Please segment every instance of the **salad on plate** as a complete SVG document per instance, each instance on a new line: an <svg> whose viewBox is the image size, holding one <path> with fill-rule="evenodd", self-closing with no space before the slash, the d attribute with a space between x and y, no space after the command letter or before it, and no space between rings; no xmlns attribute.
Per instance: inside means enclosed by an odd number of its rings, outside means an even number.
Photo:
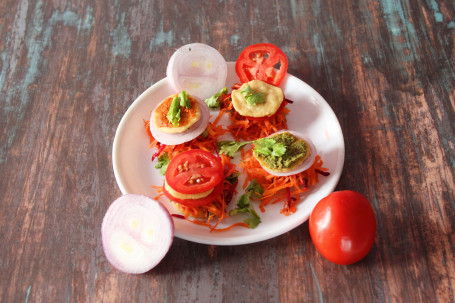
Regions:
<svg viewBox="0 0 455 303"><path fill-rule="evenodd" d="M120 271L136 274L148 271L160 262L171 247L174 236L194 242L218 245L233 245L253 243L280 235L300 225L307 220L318 202L333 191L340 177L344 161L344 144L341 129L336 116L322 97L306 83L287 73L288 61L284 52L274 45L267 43L251 45L241 52L236 62L226 62L221 54L211 46L199 43L193 43L181 47L170 58L166 71L167 77L150 87L134 101L120 121L114 140L113 153L114 174L123 195L111 204L104 217L101 230L103 248L108 261ZM313 227L312 235L321 232Z"/></svg>
<svg viewBox="0 0 455 303"><path fill-rule="evenodd" d="M268 205L281 204L281 215L289 216L295 213L303 195L323 178L330 174L310 137L299 130L289 130L287 118L294 102L285 96L281 84L287 74L288 61L283 51L269 43L251 45L242 51L235 64L235 71L240 82L226 88L227 64L223 57L216 49L202 43L193 43L181 47L172 55L167 68L167 79L174 93L166 97L154 108L150 108L150 119L142 121L149 140L148 148L153 150L152 162L163 177L161 181L153 180L150 185L156 192L155 200L165 198L175 211L172 217L208 227L211 232L227 231L233 228L255 229L261 222L261 214L267 211ZM222 224L227 218L231 218L229 225Z"/></svg>

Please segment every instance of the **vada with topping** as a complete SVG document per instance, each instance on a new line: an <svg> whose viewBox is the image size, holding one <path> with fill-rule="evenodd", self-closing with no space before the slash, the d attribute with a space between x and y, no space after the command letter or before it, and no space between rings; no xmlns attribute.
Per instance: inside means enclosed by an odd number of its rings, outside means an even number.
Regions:
<svg viewBox="0 0 455 303"><path fill-rule="evenodd" d="M151 115L150 122L150 131L153 137L160 143L168 145L178 145L190 141L194 139L204 132L209 121L210 115L208 106L203 102L190 95L185 91L167 97L156 106Z"/></svg>
<svg viewBox="0 0 455 303"><path fill-rule="evenodd" d="M272 117L279 109L284 101L284 95L282 89L279 87L272 85L260 80L253 80L241 85L239 89L233 90L231 94L233 107L240 115L255 118Z"/></svg>

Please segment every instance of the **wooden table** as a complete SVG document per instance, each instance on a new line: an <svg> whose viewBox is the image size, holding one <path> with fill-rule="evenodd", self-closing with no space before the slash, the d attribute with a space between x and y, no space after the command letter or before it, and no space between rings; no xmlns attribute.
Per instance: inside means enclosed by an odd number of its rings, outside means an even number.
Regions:
<svg viewBox="0 0 455 303"><path fill-rule="evenodd" d="M454 68L455 6L452 1L431 0L329 1L263 1L258 6L242 1L65 1L5 0L0 3L0 190L2 194L0 218L0 302L399 302L455 302L455 181L455 72ZM372 250L363 261L347 266L335 265L322 257L312 243L306 223L278 237L262 242L238 246L212 246L176 239L168 254L156 268L144 275L128 275L115 270L107 261L101 245L100 224L110 203L121 195L113 174L112 149L116 128L127 108L144 90L164 77L168 59L177 48L190 42L202 42L217 48L228 61L235 61L239 53L250 44L268 42L278 45L288 56L290 73L306 82L323 96L336 114L342 127L346 147L345 166L336 190L351 189L364 194L371 201L377 220L377 235Z"/></svg>

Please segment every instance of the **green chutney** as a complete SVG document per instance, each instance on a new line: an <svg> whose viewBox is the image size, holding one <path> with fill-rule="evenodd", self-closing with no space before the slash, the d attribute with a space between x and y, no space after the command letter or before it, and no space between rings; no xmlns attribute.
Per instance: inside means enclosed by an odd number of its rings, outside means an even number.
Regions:
<svg viewBox="0 0 455 303"><path fill-rule="evenodd" d="M283 132L269 137L271 139L275 140L277 144L280 143L284 144L286 148L284 155L278 157L270 155L265 155L252 151L257 160L264 166L268 168L273 171L288 171L299 165L306 159L309 157L311 152L309 144L305 141L295 136L288 132Z"/></svg>

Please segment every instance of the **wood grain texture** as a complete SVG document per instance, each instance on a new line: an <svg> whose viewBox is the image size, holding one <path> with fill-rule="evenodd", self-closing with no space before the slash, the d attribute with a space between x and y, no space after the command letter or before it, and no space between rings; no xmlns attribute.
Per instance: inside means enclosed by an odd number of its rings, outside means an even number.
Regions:
<svg viewBox="0 0 455 303"><path fill-rule="evenodd" d="M0 217L0 302L455 302L455 63L455 5L452 1L432 0L362 0L349 2L332 0L300 1L263 1L258 5L243 1L67 1L5 0L0 2L0 188L2 194ZM101 220L110 203L121 194L113 176L111 153L116 128L127 108L141 92L164 77L167 61L176 48L191 42L207 43L218 49L228 61L234 61L243 48L254 43L269 42L280 46L290 59L289 72L311 85L326 99L338 117L344 133L346 148L345 168L337 189L352 189L365 194L373 205L378 225L375 243L368 257L352 266L338 266L322 258L311 242L307 223L279 237L260 243L230 247L207 246L177 239L165 259L149 273L136 276L121 274L109 265L102 250L100 235Z"/></svg>

